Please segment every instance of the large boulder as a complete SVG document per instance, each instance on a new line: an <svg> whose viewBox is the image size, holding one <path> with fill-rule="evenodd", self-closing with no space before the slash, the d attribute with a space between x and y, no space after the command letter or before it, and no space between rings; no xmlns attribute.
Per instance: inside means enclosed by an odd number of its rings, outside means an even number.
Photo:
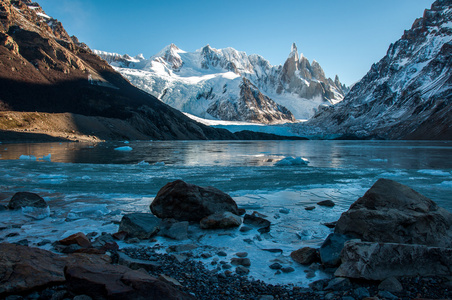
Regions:
<svg viewBox="0 0 452 300"><path fill-rule="evenodd" d="M182 221L199 221L204 218L218 212L230 212L239 216L239 211L236 202L227 194L213 187L202 187L187 183L181 180L177 180L167 184L161 188L154 200L151 204L150 208L153 214L160 218L171 218Z"/></svg>
<svg viewBox="0 0 452 300"><path fill-rule="evenodd" d="M181 292L170 285L151 276L145 272L135 271L120 265L93 265L74 265L66 268L64 274L67 281L67 285L70 291L76 294L84 294L89 296L94 299L166 299L173 300L196 299L192 296Z"/></svg>
<svg viewBox="0 0 452 300"><path fill-rule="evenodd" d="M411 276L452 276L452 248L429 247L424 245L397 244L395 243L381 243L361 242L354 240L346 242L342 252L342 263L335 273L335 276L364 279L369 280L383 280L390 277Z"/></svg>
<svg viewBox="0 0 452 300"><path fill-rule="evenodd" d="M386 179L379 179L363 196L353 203L348 211L342 214L335 227L335 233L351 235L364 241L394 243L417 244L439 247L452 247L452 213L440 207L433 201L410 188L397 182Z"/></svg>
<svg viewBox="0 0 452 300"><path fill-rule="evenodd" d="M160 220L153 215L148 213L131 213L123 216L119 227L119 231L123 231L127 233L129 237L133 237L141 239L148 239L153 236L156 235L159 229Z"/></svg>
<svg viewBox="0 0 452 300"><path fill-rule="evenodd" d="M28 207L45 208L48 206L45 200L40 196L34 193L26 192L16 192L11 199L8 204L8 208L13 210L22 208L23 207Z"/></svg>
<svg viewBox="0 0 452 300"><path fill-rule="evenodd" d="M348 235L333 233L327 237L319 249L320 260L324 266L329 267L337 267L341 262L341 252L344 246L345 242L352 239L352 237Z"/></svg>
<svg viewBox="0 0 452 300"><path fill-rule="evenodd" d="M74 254L67 256L61 256L52 252L40 249L14 244L4 243L0 243L0 298L3 299L2 295L9 294L27 292L33 290L53 285L63 284L65 280L64 273L64 267L69 264L106 264L110 263L107 257L99 255L94 255Z"/></svg>

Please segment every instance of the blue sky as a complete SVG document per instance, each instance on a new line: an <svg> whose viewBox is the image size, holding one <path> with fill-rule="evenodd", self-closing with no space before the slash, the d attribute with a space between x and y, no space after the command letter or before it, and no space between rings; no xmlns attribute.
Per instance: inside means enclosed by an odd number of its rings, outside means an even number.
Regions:
<svg viewBox="0 0 452 300"><path fill-rule="evenodd" d="M377 1L361 0L212 0L155 1L78 0L37 0L47 14L61 21L70 35L74 35L93 49L132 55L142 54L147 58L155 54L168 44L173 43L185 51L194 51L208 44L215 48L231 47L249 54L260 54L274 65L283 64L289 53L293 42L297 43L298 51L310 60L317 60L323 68L327 76L333 78L337 73L343 83L351 84L361 79L370 68L373 63L379 61L385 54L390 44L401 37L405 29L409 29L416 18L421 17L425 8L430 8L432 0L381 0Z"/></svg>

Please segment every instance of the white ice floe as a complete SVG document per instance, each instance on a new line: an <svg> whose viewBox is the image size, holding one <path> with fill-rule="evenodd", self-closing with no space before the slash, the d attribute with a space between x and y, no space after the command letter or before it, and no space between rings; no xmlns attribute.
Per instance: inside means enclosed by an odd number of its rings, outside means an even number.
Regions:
<svg viewBox="0 0 452 300"><path fill-rule="evenodd" d="M30 217L37 220L41 220L46 218L50 216L50 210L49 206L48 206L44 208L32 207L27 207L29 206L25 207L22 207L22 211L23 215Z"/></svg>
<svg viewBox="0 0 452 300"><path fill-rule="evenodd" d="M144 166L146 166L151 165L149 163L143 160L143 161L138 162L137 165Z"/></svg>
<svg viewBox="0 0 452 300"><path fill-rule="evenodd" d="M154 166L165 166L165 163L163 162L158 162L154 163Z"/></svg>
<svg viewBox="0 0 452 300"><path fill-rule="evenodd" d="M38 159L40 160L50 162L51 162L51 155L49 152L49 154L44 156L41 158Z"/></svg>
<svg viewBox="0 0 452 300"><path fill-rule="evenodd" d="M133 148L129 146L121 146L123 147L118 147L113 150L119 151L123 151L126 152L134 150L133 149Z"/></svg>
<svg viewBox="0 0 452 300"><path fill-rule="evenodd" d="M19 158L19 159L24 160L29 160L36 161L37 157L36 159L36 156L30 155L21 155Z"/></svg>
<svg viewBox="0 0 452 300"><path fill-rule="evenodd" d="M290 157L286 157L275 163L275 166L295 166L308 165L309 161L307 159L300 157L296 157L288 156Z"/></svg>

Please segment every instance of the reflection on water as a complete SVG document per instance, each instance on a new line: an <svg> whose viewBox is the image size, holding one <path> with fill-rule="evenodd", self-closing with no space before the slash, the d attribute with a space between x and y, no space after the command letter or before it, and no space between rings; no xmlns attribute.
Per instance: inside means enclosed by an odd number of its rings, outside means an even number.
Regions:
<svg viewBox="0 0 452 300"><path fill-rule="evenodd" d="M76 163L114 164L133 164L143 161L153 164L159 162L172 165L199 166L271 166L277 161L287 156L300 156L309 160L310 166L317 167L347 168L352 167L359 168L380 167L408 169L452 169L452 142L436 141L432 142L428 141L150 141L148 142L132 142L128 145L134 149L128 152L116 151L115 148L126 145L122 142L89 144L85 143L39 143L17 144L0 144L0 159L17 159L22 155L32 155L38 158L51 154L51 160L55 162Z"/></svg>

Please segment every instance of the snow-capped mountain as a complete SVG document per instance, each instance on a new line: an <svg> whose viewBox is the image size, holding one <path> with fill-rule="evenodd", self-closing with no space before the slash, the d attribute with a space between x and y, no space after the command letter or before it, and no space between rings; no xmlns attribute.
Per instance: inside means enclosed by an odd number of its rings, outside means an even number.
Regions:
<svg viewBox="0 0 452 300"><path fill-rule="evenodd" d="M214 49L208 45L194 52L186 52L171 44L149 59L145 59L142 55L133 57L100 51L94 51L114 67L134 85L152 94L171 106L182 111L202 118L267 123L293 122L297 119L306 119L312 116L320 105L331 105L340 102L348 89L340 83L337 75L334 81L325 77L324 71L316 61L310 62L303 55L299 55L296 45L292 46L291 53L283 66L273 66L261 56L238 51L232 48Z"/></svg>
<svg viewBox="0 0 452 300"><path fill-rule="evenodd" d="M439 0L433 3L430 10L425 10L423 17L416 20L410 30L405 31L401 39L390 46L385 57L377 63L372 66L370 70L359 83L355 84L344 100L336 106L323 109L309 121L308 125L315 127L319 133L325 133L356 135L360 137L376 137L392 139L452 139L452 0Z"/></svg>

